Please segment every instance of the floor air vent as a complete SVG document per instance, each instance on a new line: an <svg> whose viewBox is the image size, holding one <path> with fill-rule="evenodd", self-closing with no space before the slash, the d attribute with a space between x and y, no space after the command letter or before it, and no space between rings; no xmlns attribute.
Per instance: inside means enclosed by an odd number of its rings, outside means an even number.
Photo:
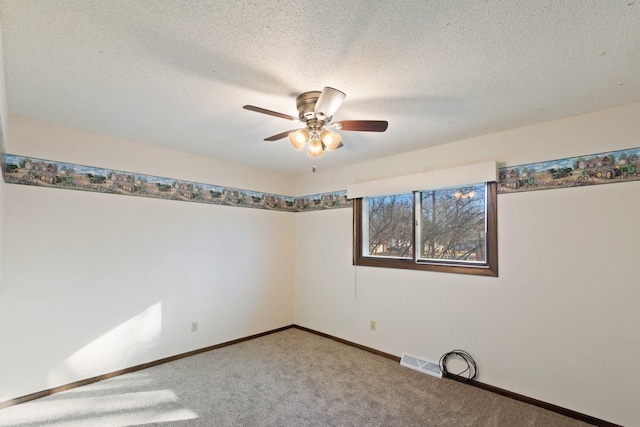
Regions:
<svg viewBox="0 0 640 427"><path fill-rule="evenodd" d="M442 378L442 373L438 364L431 362L403 353L400 363L402 366L424 373L438 378Z"/></svg>

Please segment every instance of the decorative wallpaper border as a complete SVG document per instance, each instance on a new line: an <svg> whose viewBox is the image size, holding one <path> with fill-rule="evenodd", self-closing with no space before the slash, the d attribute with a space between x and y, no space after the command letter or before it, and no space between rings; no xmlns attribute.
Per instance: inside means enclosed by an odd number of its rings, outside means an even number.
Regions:
<svg viewBox="0 0 640 427"><path fill-rule="evenodd" d="M596 185L640 180L640 148L629 149L607 152L509 167L499 169L498 193L506 193Z"/></svg>
<svg viewBox="0 0 640 427"><path fill-rule="evenodd" d="M163 199L289 212L302 212L352 207L352 201L347 199L346 190L295 197L148 175L27 157L0 152L5 182L10 183ZM640 180L640 147L588 155L501 168L499 168L498 194L635 181Z"/></svg>
<svg viewBox="0 0 640 427"><path fill-rule="evenodd" d="M301 212L352 207L352 201L346 198L346 190L298 197L287 196L161 177L102 168L33 158L9 154L5 154L6 170L4 174L5 182L15 184L32 185L67 189L192 202L290 212Z"/></svg>

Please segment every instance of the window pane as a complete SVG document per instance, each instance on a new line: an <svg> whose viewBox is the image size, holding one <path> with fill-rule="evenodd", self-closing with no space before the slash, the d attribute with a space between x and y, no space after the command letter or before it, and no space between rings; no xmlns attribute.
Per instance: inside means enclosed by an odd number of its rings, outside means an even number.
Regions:
<svg viewBox="0 0 640 427"><path fill-rule="evenodd" d="M370 198L366 199L368 216L368 240L363 246L368 249L368 255L375 256L413 258L413 194L405 194Z"/></svg>
<svg viewBox="0 0 640 427"><path fill-rule="evenodd" d="M420 258L425 259L452 260L478 262L486 262L485 184L421 192L420 197L421 202L420 213L421 220L420 235Z"/></svg>

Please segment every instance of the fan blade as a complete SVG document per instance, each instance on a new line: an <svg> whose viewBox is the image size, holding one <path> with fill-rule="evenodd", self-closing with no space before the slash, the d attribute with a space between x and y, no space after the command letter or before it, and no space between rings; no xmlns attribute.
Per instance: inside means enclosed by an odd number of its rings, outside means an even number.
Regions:
<svg viewBox="0 0 640 427"><path fill-rule="evenodd" d="M294 132L299 129L293 129L295 130L291 130L280 133L264 139L264 141L276 141L281 139L287 137L289 133Z"/></svg>
<svg viewBox="0 0 640 427"><path fill-rule="evenodd" d="M244 105L243 107L244 109L273 116L293 121L297 122L300 120L297 118L292 116L277 112L258 107L250 105Z"/></svg>
<svg viewBox="0 0 640 427"><path fill-rule="evenodd" d="M317 99L314 111L317 117L321 120L333 116L344 100L346 96L344 93L336 89L329 87L325 87Z"/></svg>
<svg viewBox="0 0 640 427"><path fill-rule="evenodd" d="M379 132L383 132L387 130L388 125L388 121L362 120L345 120L347 121L336 122L335 124L337 129L348 131L360 131Z"/></svg>

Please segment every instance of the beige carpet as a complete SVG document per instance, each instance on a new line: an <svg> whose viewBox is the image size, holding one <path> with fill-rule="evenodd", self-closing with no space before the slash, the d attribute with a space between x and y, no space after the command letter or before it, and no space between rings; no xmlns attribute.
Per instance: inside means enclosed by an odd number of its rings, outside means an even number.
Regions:
<svg viewBox="0 0 640 427"><path fill-rule="evenodd" d="M445 379L439 379L404 368L394 361L297 329L289 329L284 331L68 391L0 410L0 426L80 426L84 427L148 425L167 426L509 426L546 426L563 427L588 425L578 421L480 389Z"/></svg>

